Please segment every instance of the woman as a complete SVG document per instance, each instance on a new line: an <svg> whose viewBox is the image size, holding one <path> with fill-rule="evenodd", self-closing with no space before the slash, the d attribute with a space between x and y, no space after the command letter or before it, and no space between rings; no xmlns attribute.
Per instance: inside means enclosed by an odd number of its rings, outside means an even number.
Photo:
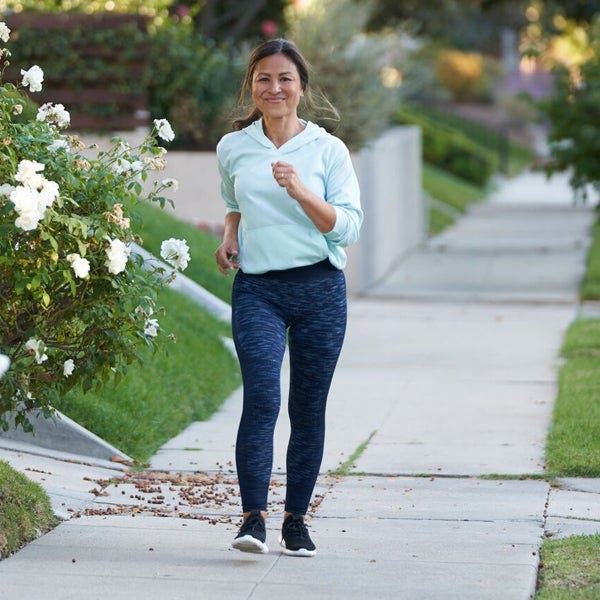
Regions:
<svg viewBox="0 0 600 600"><path fill-rule="evenodd" d="M323 456L326 400L344 336L346 323L345 254L341 248L357 241L362 220L357 180L345 144L314 123L300 119L296 110L303 95L309 96L307 64L292 41L277 39L264 42L251 54L241 93L242 102L250 93L253 105L250 115L233 123L235 131L224 136L216 147L226 212L223 242L215 252L218 268L224 275L237 268L232 293L232 330L243 379L243 409L236 442L236 460L244 521L231 547L248 552L267 553L265 524L268 492L273 462L273 434L280 407L280 374L287 336L290 358L289 412L291 432L287 453L287 481L285 509L280 542L286 555L311 556L317 553L304 521Z"/></svg>

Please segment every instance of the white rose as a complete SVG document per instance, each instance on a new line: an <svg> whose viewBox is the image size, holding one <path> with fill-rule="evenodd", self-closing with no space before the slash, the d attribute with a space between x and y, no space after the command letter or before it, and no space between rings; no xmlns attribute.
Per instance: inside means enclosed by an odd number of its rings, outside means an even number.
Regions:
<svg viewBox="0 0 600 600"><path fill-rule="evenodd" d="M82 257L77 253L73 253L66 256L66 260L70 263L76 277L84 279L88 276L90 268L90 264L88 260Z"/></svg>
<svg viewBox="0 0 600 600"><path fill-rule="evenodd" d="M47 119L51 109L52 105L51 103L46 103L39 107L36 117L36 120L40 121L44 121Z"/></svg>
<svg viewBox="0 0 600 600"><path fill-rule="evenodd" d="M70 123L70 114L65 108L62 104L56 104L54 108L54 114L58 127L62 128L67 127Z"/></svg>
<svg viewBox="0 0 600 600"><path fill-rule="evenodd" d="M54 152L60 149L69 149L68 141L60 139L57 139L47 146L48 150Z"/></svg>
<svg viewBox="0 0 600 600"><path fill-rule="evenodd" d="M29 351L34 353L37 364L40 364L48 359L48 357L43 351L45 347L42 341L35 338L31 338L25 343L25 348Z"/></svg>
<svg viewBox="0 0 600 600"><path fill-rule="evenodd" d="M126 159L122 158L118 158L115 163L111 165L112 170L117 174L121 174L126 172L131 169L131 162Z"/></svg>
<svg viewBox="0 0 600 600"><path fill-rule="evenodd" d="M5 375L9 368L10 364L10 359L5 355L0 353L0 378L1 378Z"/></svg>
<svg viewBox="0 0 600 600"><path fill-rule="evenodd" d="M74 363L73 359L68 359L64 361L63 366L63 373L65 377L68 377L73 373L74 369Z"/></svg>
<svg viewBox="0 0 600 600"><path fill-rule="evenodd" d="M39 213L36 211L27 211L19 214L19 215L15 221L15 226L25 231L29 231L37 229L38 224L41 219Z"/></svg>
<svg viewBox="0 0 600 600"><path fill-rule="evenodd" d="M185 240L180 240L173 238L171 238L162 242L161 245L160 256L174 267L183 270L186 268L190 259L189 248Z"/></svg>
<svg viewBox="0 0 600 600"><path fill-rule="evenodd" d="M26 71L21 68L21 75L23 75L22 81L22 85L26 87L29 86L30 91L33 92L41 91L44 74L42 70L38 65L35 65Z"/></svg>
<svg viewBox="0 0 600 600"><path fill-rule="evenodd" d="M39 211L39 195L37 191L29 187L21 186L17 186L10 194L9 198L14 205L17 212L26 212Z"/></svg>
<svg viewBox="0 0 600 600"><path fill-rule="evenodd" d="M10 30L8 27L5 22L0 22L0 41L1 39L5 43L9 41Z"/></svg>
<svg viewBox="0 0 600 600"><path fill-rule="evenodd" d="M15 180L36 189L42 186L44 180L43 176L37 172L42 171L46 168L44 164L29 160L21 160L18 166L17 172L15 176Z"/></svg>
<svg viewBox="0 0 600 600"><path fill-rule="evenodd" d="M158 319L147 319L145 323L144 334L151 337L156 337L159 328Z"/></svg>
<svg viewBox="0 0 600 600"><path fill-rule="evenodd" d="M28 231L35 229L40 221L44 216L46 208L51 205L54 200L58 195L58 185L54 182L48 181L43 178L43 189L39 192L28 186L18 186L11 191L9 197L19 215L15 221L15 225L23 230Z"/></svg>
<svg viewBox="0 0 600 600"><path fill-rule="evenodd" d="M130 249L119 239L110 240L110 247L106 249L107 258L106 265L110 273L117 274L125 270L128 257L130 253Z"/></svg>
<svg viewBox="0 0 600 600"><path fill-rule="evenodd" d="M143 162L139 160L136 160L131 163L130 168L131 172L135 175L137 180L141 182L142 180L142 171L143 173L145 167Z"/></svg>
<svg viewBox="0 0 600 600"><path fill-rule="evenodd" d="M172 187L173 191L177 191L179 188L179 182L177 179L171 178L166 178L161 181L161 185L168 187Z"/></svg>
<svg viewBox="0 0 600 600"><path fill-rule="evenodd" d="M168 142L172 141L176 137L169 122L165 119L154 119L154 125L157 131L157 135L161 138Z"/></svg>
<svg viewBox="0 0 600 600"><path fill-rule="evenodd" d="M23 111L23 105L19 104L15 104L13 108L13 115L17 115L16 116L20 115Z"/></svg>
<svg viewBox="0 0 600 600"><path fill-rule="evenodd" d="M61 128L67 127L70 123L70 115L68 111L66 111L64 105L60 104L53 105L52 103L44 103L38 110L36 118L39 121L46 121L49 123L56 123L57 126Z"/></svg>
<svg viewBox="0 0 600 600"><path fill-rule="evenodd" d="M0 196L10 196L10 195L15 189L15 187L9 184L2 184L4 185L0 185Z"/></svg>
<svg viewBox="0 0 600 600"><path fill-rule="evenodd" d="M53 204L54 200L59 197L59 188L56 182L44 179L43 183L42 188L39 193L39 207L41 211L49 207Z"/></svg>

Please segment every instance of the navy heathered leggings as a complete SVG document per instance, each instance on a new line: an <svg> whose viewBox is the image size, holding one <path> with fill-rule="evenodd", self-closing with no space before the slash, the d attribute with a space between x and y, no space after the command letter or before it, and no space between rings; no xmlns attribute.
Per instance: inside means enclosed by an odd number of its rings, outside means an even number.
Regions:
<svg viewBox="0 0 600 600"><path fill-rule="evenodd" d="M237 271L232 292L232 330L243 379L243 409L236 442L236 461L243 511L266 510L268 490L273 464L273 434L281 402L280 375L287 335L290 360L290 385L288 405L291 431L287 452L287 482L285 510L295 514L306 514L323 456L326 400L344 337L346 325L346 286L343 272L334 268L327 260L317 264L281 271L271 271L262 275L252 275Z"/></svg>

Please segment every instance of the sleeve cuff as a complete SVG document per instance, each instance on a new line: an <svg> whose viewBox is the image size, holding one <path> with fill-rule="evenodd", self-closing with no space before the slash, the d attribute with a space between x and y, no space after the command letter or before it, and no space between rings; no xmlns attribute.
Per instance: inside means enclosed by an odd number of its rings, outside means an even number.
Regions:
<svg viewBox="0 0 600 600"><path fill-rule="evenodd" d="M336 213L336 219L333 227L330 231L325 233L324 236L332 241L339 240L344 230L344 221L343 217L345 216L339 207L333 206Z"/></svg>

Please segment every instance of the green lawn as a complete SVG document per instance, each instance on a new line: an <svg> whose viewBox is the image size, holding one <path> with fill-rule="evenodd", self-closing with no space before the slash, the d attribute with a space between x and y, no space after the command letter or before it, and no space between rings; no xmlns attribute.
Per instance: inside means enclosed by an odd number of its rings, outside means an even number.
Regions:
<svg viewBox="0 0 600 600"><path fill-rule="evenodd" d="M546 462L547 470L555 475L593 477L600 477L600 319L582 319L574 322L568 330L563 344L562 355L567 359L559 373L559 391L554 409L553 422L546 446Z"/></svg>
<svg viewBox="0 0 600 600"><path fill-rule="evenodd" d="M220 242L218 238L176 218L158 206L147 203L139 203L135 210L143 222L134 224L135 231L139 233L143 239L143 246L159 258L160 253L160 246L162 241L169 238L185 238L190 248L191 261L185 271L186 275L229 304L231 300L231 287L233 278L223 276L216 267L214 252Z"/></svg>
<svg viewBox="0 0 600 600"><path fill-rule="evenodd" d="M427 193L437 200L461 212L465 211L469 204L482 199L485 195L485 190L432 165L423 163L423 187ZM435 235L454 222L454 218L431 206L429 229L430 235Z"/></svg>
<svg viewBox="0 0 600 600"><path fill-rule="evenodd" d="M581 298L584 300L600 300L600 217L594 225L593 234L593 241L588 253L586 274L581 289Z"/></svg>
<svg viewBox="0 0 600 600"><path fill-rule="evenodd" d="M554 409L553 421L546 445L546 471L556 476L600 477L600 319L581 319L575 321L566 333L561 352L566 361L559 370L559 390ZM575 536L558 540L549 539L544 541L541 548L541 564L539 576L539 589L535 600L594 600L600 598L600 535L590 536ZM582 299L600 299L600 220L594 226L594 239L588 255L586 275L582 284L581 295Z"/></svg>
<svg viewBox="0 0 600 600"><path fill-rule="evenodd" d="M39 533L44 533L57 525L59 520L53 513L49 499L42 487L11 467L7 462L0 460L0 558L6 557L37 537Z"/></svg>
<svg viewBox="0 0 600 600"><path fill-rule="evenodd" d="M543 542L541 549L541 565L539 580L539 587L535 600L597 600L600 596L600 534L592 536L575 536L557 540L548 539Z"/></svg>
<svg viewBox="0 0 600 600"><path fill-rule="evenodd" d="M166 338L161 340L160 349L153 355L147 348L143 352L147 364L132 363L125 378L118 385L108 384L98 393L70 392L56 408L140 462L144 462L163 444L195 420L205 420L218 408L223 400L241 384L238 363L221 342L220 335L231 335L229 326L217 320L186 297L168 289L160 292L157 306L164 306L166 314L157 314L162 329L177 336L175 344Z"/></svg>

